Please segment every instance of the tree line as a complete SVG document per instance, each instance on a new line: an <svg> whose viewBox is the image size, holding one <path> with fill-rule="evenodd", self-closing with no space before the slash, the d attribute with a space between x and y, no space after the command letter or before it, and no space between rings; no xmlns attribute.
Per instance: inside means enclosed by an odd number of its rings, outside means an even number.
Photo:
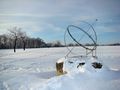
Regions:
<svg viewBox="0 0 120 90"><path fill-rule="evenodd" d="M7 34L0 35L0 49L14 49L14 52L16 52L16 49L19 48L23 48L24 51L26 48L35 48L50 47L58 47L63 46L60 41L56 41L55 43L46 43L43 39L39 38L32 38L28 36L27 35L25 31L24 33L21 29L21 28L14 27L10 29L8 29L9 33Z"/></svg>
<svg viewBox="0 0 120 90"><path fill-rule="evenodd" d="M32 38L28 36L27 36L26 32L23 32L21 28L16 27L12 27L14 28L8 29L9 33L1 35L0 36L0 49L14 49L14 52L16 52L16 49L19 48L23 48L24 51L26 48L35 48L50 47L64 47L65 45L62 45L60 41L58 41L50 43L46 43L43 39L39 38ZM97 44L97 46L115 46L120 45L120 43L117 43L113 44ZM68 46L79 46L78 44L70 43L68 44L67 45ZM87 46L93 46L93 44L84 44Z"/></svg>

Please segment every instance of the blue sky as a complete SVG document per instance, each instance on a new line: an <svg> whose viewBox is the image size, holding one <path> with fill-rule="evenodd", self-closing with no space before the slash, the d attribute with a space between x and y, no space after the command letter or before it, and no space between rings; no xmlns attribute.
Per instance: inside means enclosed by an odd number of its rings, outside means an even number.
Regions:
<svg viewBox="0 0 120 90"><path fill-rule="evenodd" d="M97 33L98 37L98 43L113 43L120 42L120 0L0 0L0 34L8 33L7 29L14 27L14 26L21 27L23 31L26 31L29 36L34 37L39 37L43 39L44 41L48 42L52 42L57 40L61 40L59 41L63 42L64 33L66 29L66 27L70 24L75 24L80 22L81 20L86 21L92 24L95 20L95 19L99 19L98 20L94 27Z"/></svg>

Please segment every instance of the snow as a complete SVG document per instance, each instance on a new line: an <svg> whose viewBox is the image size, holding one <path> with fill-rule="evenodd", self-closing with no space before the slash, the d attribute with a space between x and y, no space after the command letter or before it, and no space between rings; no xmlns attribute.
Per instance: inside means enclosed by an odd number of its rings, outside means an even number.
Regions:
<svg viewBox="0 0 120 90"><path fill-rule="evenodd" d="M65 61L65 58L60 58L57 62L57 63L61 63Z"/></svg>
<svg viewBox="0 0 120 90"><path fill-rule="evenodd" d="M103 47L98 47L97 53L98 59L97 61L103 64L103 67L100 69L96 69L92 67L91 63L96 61L96 59L90 57L86 58L83 58L79 60L75 58L66 58L69 60L64 60L66 59L62 57L66 56L67 50L66 48L46 48L32 49L28 49L24 51L20 49L15 53L13 53L13 50L0 50L0 90L120 90L120 47L118 46L101 46ZM59 76L56 76L56 69L55 64L58 60L58 63L63 61L65 62L63 70L68 72L67 73L67 74ZM78 52L82 54L84 54L84 50L76 48L76 52ZM81 66L77 68L76 67L80 62L85 62L85 65ZM72 64L68 63L68 61L74 62Z"/></svg>
<svg viewBox="0 0 120 90"><path fill-rule="evenodd" d="M81 58L83 57L79 57L77 58L67 58L64 63L63 71L71 74L72 73L85 72L89 71L90 72L94 72L98 70L92 67L92 62L95 62L97 60L94 58L87 57ZM79 63L84 63L84 65L79 66ZM102 69L103 69L103 68L102 67Z"/></svg>

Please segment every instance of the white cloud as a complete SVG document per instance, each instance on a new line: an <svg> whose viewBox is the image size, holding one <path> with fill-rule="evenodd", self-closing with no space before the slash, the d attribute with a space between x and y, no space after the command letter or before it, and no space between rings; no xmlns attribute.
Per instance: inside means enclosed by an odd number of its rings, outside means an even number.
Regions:
<svg viewBox="0 0 120 90"><path fill-rule="evenodd" d="M59 32L57 33L64 31L63 29L52 24L47 24L46 27L52 31L55 32Z"/></svg>
<svg viewBox="0 0 120 90"><path fill-rule="evenodd" d="M96 31L100 33L111 32L118 32L119 34L120 30L120 26L108 26L110 27L104 26L97 26Z"/></svg>

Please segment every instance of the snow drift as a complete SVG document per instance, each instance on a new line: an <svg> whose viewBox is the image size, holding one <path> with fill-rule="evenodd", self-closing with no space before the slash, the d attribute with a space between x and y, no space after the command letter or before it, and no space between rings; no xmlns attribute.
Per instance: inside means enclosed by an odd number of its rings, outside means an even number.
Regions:
<svg viewBox="0 0 120 90"><path fill-rule="evenodd" d="M67 74L62 76L56 77L53 78L46 82L46 84L41 87L39 87L39 89L44 90L90 90L88 89L93 90L119 90L120 88L119 83L120 85L120 72L118 71L111 70L107 67L100 61L98 59L92 58L66 58L68 59L63 58L57 61L59 62L57 63L64 62L64 64L63 71L67 72ZM103 66L100 68L95 68L93 65L94 62L99 63L101 63ZM81 64L82 65L78 67L79 64Z"/></svg>

